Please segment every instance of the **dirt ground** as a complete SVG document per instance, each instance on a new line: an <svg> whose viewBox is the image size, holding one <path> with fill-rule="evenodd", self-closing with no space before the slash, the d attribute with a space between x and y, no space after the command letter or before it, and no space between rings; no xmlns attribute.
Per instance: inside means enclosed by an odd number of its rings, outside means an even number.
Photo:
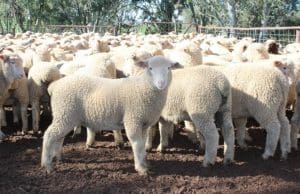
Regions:
<svg viewBox="0 0 300 194"><path fill-rule="evenodd" d="M85 130L81 136L74 137L68 136L65 140L63 154L63 162L56 165L56 171L47 175L44 170L40 168L40 161L42 140L41 136L20 135L20 127L9 123L11 127L7 127L2 130L9 135L6 141L0 143L0 193L114 193L231 193L300 193L300 151L295 151L290 154L287 161L280 161L280 152L278 148L274 158L267 161L261 160L265 139L265 132L258 128L253 128L248 131L253 138L253 142L249 144L249 149L245 151L236 146L236 155L234 164L227 166L222 166L223 150L221 145L218 151L218 161L216 165L210 168L204 168L200 165L203 160L203 154L189 141L184 133L176 133L170 149L164 155L152 151L147 157L155 174L150 176L140 176L134 171L132 149L127 145L124 150L118 150L112 145L113 139L112 133L107 133L103 135L98 134L96 148L89 150L85 150ZM42 128L45 129L52 119L48 117L42 117ZM7 119L12 120L10 114ZM156 146L159 141L156 137Z"/></svg>

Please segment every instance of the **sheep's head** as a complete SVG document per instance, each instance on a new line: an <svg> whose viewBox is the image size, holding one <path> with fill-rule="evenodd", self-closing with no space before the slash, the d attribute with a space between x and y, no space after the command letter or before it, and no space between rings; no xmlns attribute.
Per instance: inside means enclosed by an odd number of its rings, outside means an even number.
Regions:
<svg viewBox="0 0 300 194"><path fill-rule="evenodd" d="M7 81L12 82L13 80L20 79L26 76L23 68L22 65L22 60L18 55L14 54L0 54L0 58L1 70L4 76Z"/></svg>
<svg viewBox="0 0 300 194"><path fill-rule="evenodd" d="M100 52L109 52L110 50L109 46L107 41L101 40L100 41L99 39L94 42L96 43L92 45L92 49L95 50L99 51Z"/></svg>
<svg viewBox="0 0 300 194"><path fill-rule="evenodd" d="M269 53L275 54L279 54L279 50L281 46L278 42L277 44L275 40L273 40L270 39L266 41L265 44L266 48Z"/></svg>
<svg viewBox="0 0 300 194"><path fill-rule="evenodd" d="M279 69L285 76L288 80L290 85L296 81L295 66L293 61L291 60L283 60L281 61L273 61L273 65Z"/></svg>
<svg viewBox="0 0 300 194"><path fill-rule="evenodd" d="M146 71L150 78L151 82L155 88L156 87L158 90L162 90L166 89L169 84L171 80L171 72L170 74L171 69L176 67L179 66L179 63L173 62L169 60L162 56L155 56L135 64L138 66L146 69Z"/></svg>

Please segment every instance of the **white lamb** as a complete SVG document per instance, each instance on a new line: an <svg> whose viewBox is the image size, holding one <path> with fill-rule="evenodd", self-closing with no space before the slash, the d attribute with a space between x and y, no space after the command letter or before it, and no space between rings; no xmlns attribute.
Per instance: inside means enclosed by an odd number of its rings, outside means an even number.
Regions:
<svg viewBox="0 0 300 194"><path fill-rule="evenodd" d="M246 61L253 62L264 59L269 59L269 56L268 51L265 46L264 44L260 43L250 43L247 48L243 54L244 58L248 60Z"/></svg>
<svg viewBox="0 0 300 194"><path fill-rule="evenodd" d="M111 61L111 57L109 54L105 53L100 53L96 55L93 56L97 59L97 63L93 63L89 64L84 67L81 68L74 73L75 74L79 75L94 76L105 78L115 79L116 77L116 69L115 64ZM94 144L95 140L95 135L96 135L95 131L98 131L88 128L87 129L87 139L86 144L87 148L92 146ZM121 131L117 130L113 130L114 137L116 146L122 148L124 143L124 142ZM74 132L77 134L81 132L80 128L78 127L77 126Z"/></svg>
<svg viewBox="0 0 300 194"><path fill-rule="evenodd" d="M266 144L264 154L262 155L263 159L267 159L271 156L273 156L276 149L279 137L280 137L281 153L282 158L287 158L287 155L290 150L290 127L289 122L285 114L285 108L287 100L288 90L289 86L288 81L283 73L278 69L271 66L264 66L252 64L234 64L221 70L228 78L232 87L232 117L237 130L237 142L243 147L247 147L244 141L245 137L245 128L248 117L253 117L259 123L262 128L266 129L267 133Z"/></svg>
<svg viewBox="0 0 300 194"><path fill-rule="evenodd" d="M159 122L160 138L160 143L158 150L160 151L168 145L168 134L173 133L173 123L177 123L184 120L191 121L194 123L197 135L203 134L206 143L205 150L205 158L203 164L205 167L215 163L219 138L218 130L215 124L215 116L217 113L216 121L220 126L224 139L224 157L225 155L224 163L232 162L234 157L234 130L231 115L231 88L228 80L222 73L207 66L198 66L174 71L172 81L170 85L166 104L163 109ZM152 147L152 136L150 132L146 144L146 148L149 149Z"/></svg>
<svg viewBox="0 0 300 194"><path fill-rule="evenodd" d="M19 104L21 108L22 128L23 134L27 129L28 125L27 118L27 108L29 99L28 98L27 78L25 77L25 73L22 66L22 62L21 58L17 55L13 53L6 53L0 55L0 141L4 140L5 135L1 130L1 125L6 125L5 114L3 107L7 100L12 96L17 99ZM14 117L14 122L16 122L15 119Z"/></svg>
<svg viewBox="0 0 300 194"><path fill-rule="evenodd" d="M47 62L40 62L40 63L33 65L31 69L29 70L28 79L28 83L29 95L30 103L32 107L32 122L33 132L40 132L39 128L40 114L40 105L42 101L44 105L50 103L50 99L49 95L47 91L48 85L54 81L58 80L62 77L60 73L58 68L53 63Z"/></svg>
<svg viewBox="0 0 300 194"><path fill-rule="evenodd" d="M44 134L42 155L41 160L41 165L46 168L47 172L51 172L53 168L52 161L55 156L59 159L61 158L62 146L64 138L75 126L83 125L94 129L109 130L113 129L118 130L125 128L126 133L132 147L134 156L135 168L140 174L147 174L146 153L145 149L146 129L155 124L158 120L163 107L166 101L168 86L171 80L171 73L170 69L174 63L160 56L156 56L146 61L140 62L139 65L146 68L145 72L140 76L122 79L109 79L74 75L63 78L51 84L48 90L51 96L51 103L53 114L53 121Z"/></svg>
<svg viewBox="0 0 300 194"><path fill-rule="evenodd" d="M185 67L194 66L202 64L202 54L200 49L196 44L189 41L183 41L178 44L176 48L172 49L164 49L163 52L164 56L175 61L176 61Z"/></svg>

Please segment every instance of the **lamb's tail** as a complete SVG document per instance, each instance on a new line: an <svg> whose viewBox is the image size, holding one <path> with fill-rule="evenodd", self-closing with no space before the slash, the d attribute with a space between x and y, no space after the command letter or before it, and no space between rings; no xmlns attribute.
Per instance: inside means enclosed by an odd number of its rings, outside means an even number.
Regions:
<svg viewBox="0 0 300 194"><path fill-rule="evenodd" d="M233 128L232 121L232 97L231 86L229 81L226 77L226 76L222 74L217 80L216 83L216 85L219 91L222 100L220 106L219 104L219 109L215 116L215 119L217 127L222 128L226 130L231 130L232 126Z"/></svg>
<svg viewBox="0 0 300 194"><path fill-rule="evenodd" d="M222 74L223 75L219 77L216 83L220 93L222 97L222 102L220 106L221 107L223 107L225 104L227 107L228 102L231 107L231 86L229 81L226 77L226 76Z"/></svg>

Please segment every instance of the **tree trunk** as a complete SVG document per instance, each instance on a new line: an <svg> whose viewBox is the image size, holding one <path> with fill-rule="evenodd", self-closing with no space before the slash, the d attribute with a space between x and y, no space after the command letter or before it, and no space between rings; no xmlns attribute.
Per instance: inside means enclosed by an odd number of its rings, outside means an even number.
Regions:
<svg viewBox="0 0 300 194"><path fill-rule="evenodd" d="M268 16L270 13L270 8L271 6L269 2L267 1L269 0L264 0L263 3L263 7L262 12L263 10L261 22L261 27L266 27L268 24ZM259 42L260 42L264 41L265 33L266 33L264 29L263 29L261 30L260 31L259 38Z"/></svg>
<svg viewBox="0 0 300 194"><path fill-rule="evenodd" d="M16 4L15 0L12 0L12 2L11 6L12 12L14 16L18 27L20 28L21 32L24 32L23 21L23 17L21 8Z"/></svg>
<svg viewBox="0 0 300 194"><path fill-rule="evenodd" d="M227 8L229 19L229 25L230 27L235 27L237 23L236 8L236 1L234 0L229 0L226 2ZM235 36L235 30L232 28L230 30L230 36Z"/></svg>
<svg viewBox="0 0 300 194"><path fill-rule="evenodd" d="M189 3L189 5L192 15L192 19L195 26L195 31L198 33L199 32L197 18L196 20L196 16L193 3L192 2L191 0Z"/></svg>

